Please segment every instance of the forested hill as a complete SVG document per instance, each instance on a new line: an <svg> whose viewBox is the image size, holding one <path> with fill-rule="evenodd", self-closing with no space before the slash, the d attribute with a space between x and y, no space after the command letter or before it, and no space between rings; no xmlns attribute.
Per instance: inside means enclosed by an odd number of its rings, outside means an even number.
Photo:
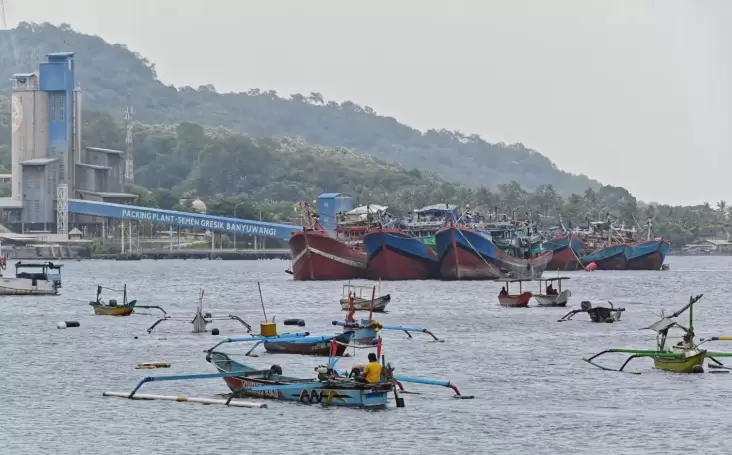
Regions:
<svg viewBox="0 0 732 455"><path fill-rule="evenodd" d="M84 107L112 113L115 118L121 118L124 106L135 106L137 120L150 124L176 124L182 121L214 126L222 126L257 137L291 136L304 138L308 143L357 149L389 162L397 162L403 167L434 171L449 180L475 186L483 184L490 186L517 181L530 190L544 184L551 184L561 194L582 193L588 188L600 188L600 183L582 175L572 175L560 170L546 157L521 145L490 144L476 135L466 136L458 132L432 130L422 133L391 118L377 115L371 108L348 101L340 103L326 100L320 93L296 94L285 99L272 90L252 89L245 93L218 94L212 86L176 88L165 84L157 79L154 65L122 45L112 45L97 37L77 33L66 25L59 26L22 23L11 31L0 31L0 93L7 94L10 89L10 76L14 73L34 70L48 52L73 51L77 53L77 77L84 91Z"/></svg>

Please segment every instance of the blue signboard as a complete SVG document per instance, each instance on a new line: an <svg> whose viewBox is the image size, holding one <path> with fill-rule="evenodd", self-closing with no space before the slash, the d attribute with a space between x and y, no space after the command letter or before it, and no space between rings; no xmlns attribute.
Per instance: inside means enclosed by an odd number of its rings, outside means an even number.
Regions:
<svg viewBox="0 0 732 455"><path fill-rule="evenodd" d="M136 220L160 224L177 226L187 228L195 228L235 234L268 237L288 240L293 232L302 230L301 226L246 220L185 212L181 212L120 204L74 199L70 199L68 203L69 212L73 213L127 220Z"/></svg>

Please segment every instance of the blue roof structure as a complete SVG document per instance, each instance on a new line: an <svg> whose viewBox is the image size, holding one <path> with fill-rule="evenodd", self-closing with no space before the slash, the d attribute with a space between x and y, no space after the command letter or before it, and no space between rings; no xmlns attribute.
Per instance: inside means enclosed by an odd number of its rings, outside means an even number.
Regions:
<svg viewBox="0 0 732 455"><path fill-rule="evenodd" d="M323 193L325 194L321 194L318 198L334 198L339 197L345 195L342 193Z"/></svg>
<svg viewBox="0 0 732 455"><path fill-rule="evenodd" d="M186 212L181 212L154 208L76 199L68 199L68 212L73 213L127 220L137 220L166 225L172 225L187 228L195 228L240 235L258 236L282 239L289 239L294 232L303 230L302 226L239 219Z"/></svg>

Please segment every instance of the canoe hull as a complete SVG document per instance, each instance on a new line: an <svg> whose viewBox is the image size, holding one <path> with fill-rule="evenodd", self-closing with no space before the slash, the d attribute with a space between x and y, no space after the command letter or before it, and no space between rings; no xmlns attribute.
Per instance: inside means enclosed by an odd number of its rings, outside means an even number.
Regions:
<svg viewBox="0 0 732 455"><path fill-rule="evenodd" d="M366 384L351 382L319 382L315 379L299 379L282 376L268 377L261 375L243 375L255 371L253 368L238 363L232 360L224 353L212 352L210 356L210 361L220 373L243 372L242 376L223 378L230 391L242 396L298 402L305 404L319 404L352 407L384 407L387 403L388 394L392 389L392 385L388 383L380 384ZM277 390L255 391L250 389L254 387L272 385L276 386L291 385L296 386L285 390ZM302 387L297 387L297 383L302 383Z"/></svg>
<svg viewBox="0 0 732 455"><path fill-rule="evenodd" d="M695 366L702 366L706 356L706 351L702 350L697 354L683 358L666 358L654 357L654 366L655 368L667 371L681 373L692 373Z"/></svg>
<svg viewBox="0 0 732 455"><path fill-rule="evenodd" d="M270 353L295 354L306 355L325 356L329 356L331 351L330 340L326 340L314 342L301 342L295 341L267 341L263 342L265 350ZM346 332L332 337L338 342L343 344L337 344L335 356L342 356L344 353L353 336L353 332Z"/></svg>
<svg viewBox="0 0 732 455"><path fill-rule="evenodd" d="M386 295L378 297L374 299L374 312L384 312L388 303L390 302L390 294L386 294ZM357 311L370 311L371 305L371 300L362 298L354 298L354 309ZM340 298L340 304L343 311L348 311L350 308L350 303L348 298Z"/></svg>
<svg viewBox="0 0 732 455"><path fill-rule="evenodd" d="M0 277L0 295L12 295L16 296L23 295L58 295L58 287L53 280L45 280L25 278L5 277Z"/></svg>
<svg viewBox="0 0 732 455"><path fill-rule="evenodd" d="M500 306L509 307L527 307L529 302L532 297L532 292L525 292L519 295L514 295L500 296L500 294L498 298Z"/></svg>
<svg viewBox="0 0 732 455"><path fill-rule="evenodd" d="M540 295L534 294L533 297L538 301L538 306L547 307L564 307L567 305L569 297L571 294L569 290L564 290L557 295Z"/></svg>
<svg viewBox="0 0 732 455"><path fill-rule="evenodd" d="M134 311L134 307L128 306L120 306L114 307L94 305L93 307L94 309L95 315L123 316L127 316L131 315Z"/></svg>
<svg viewBox="0 0 732 455"><path fill-rule="evenodd" d="M619 321L621 318L622 312L618 311L612 311L614 310L609 308L603 307L592 307L587 311L590 317L591 322L600 323L610 323Z"/></svg>

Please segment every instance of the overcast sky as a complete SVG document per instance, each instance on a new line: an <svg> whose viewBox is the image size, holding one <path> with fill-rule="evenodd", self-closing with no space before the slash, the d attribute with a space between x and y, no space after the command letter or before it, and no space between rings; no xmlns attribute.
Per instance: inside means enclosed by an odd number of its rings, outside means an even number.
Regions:
<svg viewBox="0 0 732 455"><path fill-rule="evenodd" d="M642 200L682 204L732 200L732 112L730 50L731 0L473 0L371 0L367 2L351 0L6 0L7 21L11 26L20 21L66 23L84 33L100 35L109 42L126 44L155 63L163 83L195 86L212 84L220 91L243 91L253 87L276 90L282 94L320 92L329 100L351 100L420 129L444 127L479 134L491 142L521 142L552 159L562 170L584 173L607 184L624 186Z"/></svg>

